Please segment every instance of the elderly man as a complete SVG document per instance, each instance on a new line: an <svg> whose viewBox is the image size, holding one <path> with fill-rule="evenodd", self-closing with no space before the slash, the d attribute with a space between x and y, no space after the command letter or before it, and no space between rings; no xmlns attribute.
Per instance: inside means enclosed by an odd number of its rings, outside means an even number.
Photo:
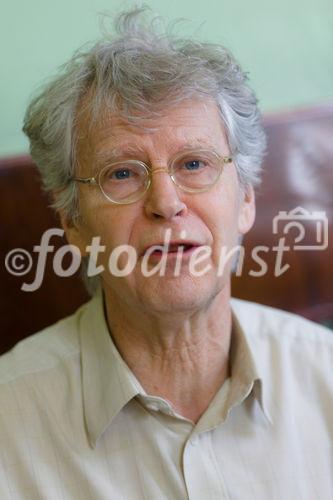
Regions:
<svg viewBox="0 0 333 500"><path fill-rule="evenodd" d="M72 316L21 342L0 359L0 500L73 499L268 500L327 500L333 498L332 454L333 412L333 390L330 380L333 357L333 338L327 329L291 314L230 297L231 259L220 269L222 250L231 251L252 225L255 217L254 188L258 183L265 142L256 101L238 64L224 47L161 35L141 22L142 11L134 10L118 18L118 36L101 40L87 52L77 54L33 101L27 112L24 129L31 141L31 154L40 169L46 188L51 192L69 242L77 247L85 260L89 258L93 239L99 237L100 247L94 268L101 270L93 298ZM110 255L119 248L118 269L130 272L111 272ZM136 257L132 266L130 253L123 250L131 247Z"/></svg>

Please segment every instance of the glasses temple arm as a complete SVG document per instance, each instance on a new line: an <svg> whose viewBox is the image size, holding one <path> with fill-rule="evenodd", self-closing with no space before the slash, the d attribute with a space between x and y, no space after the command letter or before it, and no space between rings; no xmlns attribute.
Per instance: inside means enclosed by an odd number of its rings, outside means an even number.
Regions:
<svg viewBox="0 0 333 500"><path fill-rule="evenodd" d="M84 184L97 184L97 182L95 178L94 177L88 178L77 177L73 177L72 180L75 181L80 182Z"/></svg>

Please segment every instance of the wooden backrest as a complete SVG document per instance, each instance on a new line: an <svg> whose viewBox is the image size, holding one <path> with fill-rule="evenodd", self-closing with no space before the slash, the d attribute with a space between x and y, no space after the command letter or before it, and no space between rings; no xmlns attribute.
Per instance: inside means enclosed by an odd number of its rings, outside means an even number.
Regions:
<svg viewBox="0 0 333 500"><path fill-rule="evenodd" d="M245 238L246 256L257 244L273 248L284 235L282 230L290 220L286 219L288 212L300 207L309 213L308 219L299 217L298 221L302 222L305 232L304 239L297 245L300 247L317 245L313 250L299 249L286 252L283 258L283 264L290 264L290 269L279 277L274 276L274 267L277 251L261 252L260 254L268 264L268 272L262 277L249 276L249 271L260 269L252 258L246 259L242 276L233 278L233 295L299 313L311 319L332 325L333 315L333 295L332 291L333 269L333 249L332 245L333 211L333 104L320 107L281 113L265 117L265 126L268 138L268 152L264 166L263 182L256 199L257 214L255 225ZM320 245L316 243L316 218L310 218L314 212L324 212L327 219L328 243L326 250L319 250ZM295 226L286 233L286 244L293 249L299 232ZM273 234L273 218L281 212L287 212L286 216L282 216L278 226L280 230L278 234ZM297 221L297 215L291 217Z"/></svg>
<svg viewBox="0 0 333 500"><path fill-rule="evenodd" d="M333 318L332 284L333 280L333 253L331 241L326 250L295 250L284 253L283 264L290 264L290 269L279 277L273 275L277 252L272 250L283 235L283 229L290 220L280 214L279 231L274 235L272 226L274 217L282 211L287 213L298 207L309 212L325 212L328 220L328 232L332 236L333 206L333 104L320 107L265 116L265 126L268 137L268 152L264 166L263 184L257 195L257 215L254 227L244 240L245 255L243 271L240 276L233 276L231 293L235 296L303 314L311 319L322 322L330 322ZM71 313L88 298L78 273L70 278L60 278L53 272L51 256L47 260L46 271L42 285L36 292L25 292L21 290L22 282L31 283L35 276L37 256L32 247L39 244L43 231L52 227L60 227L59 222L48 205L48 200L41 190L39 175L29 156L0 160L0 253L2 265L0 273L0 353L5 352L19 340ZM8 252L20 247L33 257L31 271L23 276L14 276L5 269L5 259L9 263ZM316 238L316 221L309 216L306 222L303 212L304 238L298 245L312 245ZM262 277L252 276L253 272L260 270L260 266L251 255L251 250L259 245L264 248L258 253L268 265L268 272ZM294 226L286 234L285 244L293 248L299 231ZM55 235L50 242L58 248L65 243L65 239ZM20 265L24 262L17 260L15 264Z"/></svg>

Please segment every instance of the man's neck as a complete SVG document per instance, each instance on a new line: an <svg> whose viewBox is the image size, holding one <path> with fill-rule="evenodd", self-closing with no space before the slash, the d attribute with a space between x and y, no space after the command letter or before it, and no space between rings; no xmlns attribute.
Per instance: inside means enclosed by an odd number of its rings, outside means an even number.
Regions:
<svg viewBox="0 0 333 500"><path fill-rule="evenodd" d="M205 311L192 314L182 320L174 318L170 321L170 315L164 322L162 318L147 318L143 321L131 313L131 322L127 317L126 322L121 321L121 314L117 314L111 304L106 293L105 308L113 340L122 357L148 394L162 397L172 405L176 412L195 422L199 419L229 374L229 354L231 331L231 324L230 293L226 289L219 294Z"/></svg>

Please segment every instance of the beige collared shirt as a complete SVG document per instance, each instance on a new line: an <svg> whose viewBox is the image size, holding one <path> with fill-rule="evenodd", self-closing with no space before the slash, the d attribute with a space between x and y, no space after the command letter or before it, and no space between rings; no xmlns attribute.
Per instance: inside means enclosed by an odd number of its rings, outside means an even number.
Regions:
<svg viewBox="0 0 333 500"><path fill-rule="evenodd" d="M104 318L102 296L100 292L71 316L21 342L0 358L0 500L184 500L333 500L333 494L333 332L294 315L253 303L232 299L233 329L231 352L231 376L223 385L196 425L173 411L169 403L161 398L148 395L123 360L112 341Z"/></svg>

